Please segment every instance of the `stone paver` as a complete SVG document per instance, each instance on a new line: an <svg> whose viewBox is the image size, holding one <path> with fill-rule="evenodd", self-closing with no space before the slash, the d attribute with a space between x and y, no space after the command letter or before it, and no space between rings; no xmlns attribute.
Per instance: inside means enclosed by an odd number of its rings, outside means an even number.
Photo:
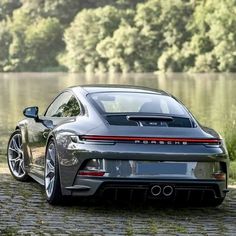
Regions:
<svg viewBox="0 0 236 236"><path fill-rule="evenodd" d="M65 206L50 206L45 200L45 196L42 187L33 181L25 183L18 182L12 178L7 170L0 169L0 235L62 235L94 235L98 236L103 235L215 235L236 235L236 189L232 188L225 201L219 208L180 208L160 207L149 205L115 205L111 203L101 204L97 203L89 204L76 203L76 201L69 205Z"/></svg>

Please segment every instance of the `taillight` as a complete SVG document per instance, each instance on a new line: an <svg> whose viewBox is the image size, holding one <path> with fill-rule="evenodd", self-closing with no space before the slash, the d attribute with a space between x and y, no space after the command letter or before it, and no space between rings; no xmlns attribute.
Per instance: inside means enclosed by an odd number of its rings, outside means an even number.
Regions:
<svg viewBox="0 0 236 236"><path fill-rule="evenodd" d="M213 169L213 175L212 173L213 178L215 178L217 180L225 180L226 178L226 172L225 174L224 169L221 162L214 162Z"/></svg>
<svg viewBox="0 0 236 236"><path fill-rule="evenodd" d="M96 142L130 142L148 144L184 144L182 145L191 144L195 144L214 145L220 145L221 143L221 139L209 138L182 138L162 137L143 137L123 136L108 136L88 135L79 136L81 141Z"/></svg>
<svg viewBox="0 0 236 236"><path fill-rule="evenodd" d="M80 172L79 170L79 175L82 176L104 176L105 172L106 171L94 171L96 170L92 171L81 170Z"/></svg>
<svg viewBox="0 0 236 236"><path fill-rule="evenodd" d="M85 163L83 168L79 171L78 175L83 176L104 176L106 172L104 170L104 159L90 159Z"/></svg>
<svg viewBox="0 0 236 236"><path fill-rule="evenodd" d="M225 180L226 178L226 174L223 172L220 171L218 172L213 173L213 177L217 180Z"/></svg>

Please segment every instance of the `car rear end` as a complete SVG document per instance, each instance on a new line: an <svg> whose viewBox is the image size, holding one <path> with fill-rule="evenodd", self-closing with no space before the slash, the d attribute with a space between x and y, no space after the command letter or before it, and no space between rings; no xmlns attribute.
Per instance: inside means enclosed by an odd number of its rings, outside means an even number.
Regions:
<svg viewBox="0 0 236 236"><path fill-rule="evenodd" d="M80 159L82 163L76 176L73 189L77 191L72 194L82 196L90 196L96 194L104 196L109 196L115 199L122 197L129 199L137 198L150 199L165 199L195 201L201 201L223 199L227 190L227 156L222 145L222 140L210 138L200 139L184 138L168 138L121 136L102 136L88 135L79 137L76 144L78 149L83 148L83 153L77 154L74 151L74 155L80 155Z"/></svg>
<svg viewBox="0 0 236 236"><path fill-rule="evenodd" d="M78 161L76 174L73 182L70 186L66 186L66 190L77 196L97 196L129 200L142 199L181 201L193 203L206 203L210 205L217 205L222 202L227 191L228 157L223 141L218 134L210 129L203 129L181 104L163 103L157 112L150 101L145 101L140 105L137 101L135 110L125 109L122 101L123 108L117 112L117 107L112 107L113 98L117 96L103 93L90 98L91 102L99 112L105 125L91 131L85 134L72 136L67 149L70 158ZM139 100L141 99L136 93L131 95ZM147 96L149 100L153 96ZM161 94L158 99L162 99ZM111 112L112 108L116 112ZM145 109L144 103L147 105Z"/></svg>

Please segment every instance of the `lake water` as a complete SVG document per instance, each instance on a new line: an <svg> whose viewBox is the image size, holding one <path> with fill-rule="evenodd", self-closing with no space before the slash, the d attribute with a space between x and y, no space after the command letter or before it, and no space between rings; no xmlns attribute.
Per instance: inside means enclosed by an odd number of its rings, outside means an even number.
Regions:
<svg viewBox="0 0 236 236"><path fill-rule="evenodd" d="M57 94L60 91L70 86L85 84L122 84L139 85L154 88L162 89L172 94L181 100L192 112L199 121L204 125L212 127L224 135L227 128L227 132L234 132L232 127L235 127L236 113L236 74L185 74L181 73L165 74L96 74L98 75L90 74L56 73L16 73L0 74L0 154L6 152L7 141L10 134L14 129L17 122L23 118L22 111L25 107L37 105L42 113L43 113L50 102Z"/></svg>

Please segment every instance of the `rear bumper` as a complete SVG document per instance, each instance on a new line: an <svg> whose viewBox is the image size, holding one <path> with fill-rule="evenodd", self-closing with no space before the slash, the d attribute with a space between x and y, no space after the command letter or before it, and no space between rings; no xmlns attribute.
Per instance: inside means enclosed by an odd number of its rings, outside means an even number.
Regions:
<svg viewBox="0 0 236 236"><path fill-rule="evenodd" d="M173 145L151 145L119 144L111 145L79 144L78 150L70 150L59 152L60 160L60 170L62 193L63 195L86 196L98 196L106 195L107 192L121 192L117 190L129 192L128 196L142 195L142 193L133 195L129 190L135 191L139 190L149 197L153 197L150 194L150 187L156 184L168 184L173 186L175 190L172 197L180 196L182 192L184 196L194 195L196 189L198 194L202 194L199 198L205 198L207 191L214 198L221 198L225 196L225 191L227 188L228 166L228 157L224 149L212 147L208 148L203 145L187 145L183 146ZM145 177L138 173L138 177L133 171L133 166L132 161L141 162L146 161L163 163L167 162L172 163L187 163L186 171L182 173L182 167L177 167L179 168L176 174L169 169L166 173L153 173L153 176L148 176L143 169ZM101 177L94 177L78 176L79 171L83 169L87 161L93 159L107 160L102 167L108 175ZM220 181L212 177L216 163L223 167L223 171L226 175L226 179ZM117 168L117 163L127 163L119 167L119 172L113 171Z"/></svg>
<svg viewBox="0 0 236 236"><path fill-rule="evenodd" d="M159 182L145 183L103 183L97 192L99 196L111 199L117 200L121 199L128 200L166 200L186 202L202 202L224 198L227 190L224 188L224 184L216 183L197 183L175 182L169 182L157 181ZM161 190L160 194L154 196L151 190L153 186L160 186ZM167 186L173 187L173 192L169 195L164 195L163 189Z"/></svg>
<svg viewBox="0 0 236 236"><path fill-rule="evenodd" d="M190 201L195 200L199 202L209 200L224 198L227 192L226 181L198 180L193 180L159 179L129 179L125 178L121 179L103 178L81 178L79 182L81 184L66 188L71 191L71 195L76 196L92 196L112 199L116 200L121 199L129 200L142 199L146 200L149 199L166 199L186 201ZM173 188L173 192L170 196L166 196L162 193L165 186L170 186ZM154 196L151 191L152 187L157 185L161 187L161 192L158 196Z"/></svg>
<svg viewBox="0 0 236 236"><path fill-rule="evenodd" d="M66 186L66 190L71 192L72 195L82 196L105 195L109 192L114 194L113 198L117 198L118 192L123 192L129 195L128 198L132 198L133 192L138 192L145 197L149 198L153 197L150 190L153 186L158 185L162 189L166 186L171 186L173 190L172 198L184 192L187 197L195 193L198 194L200 199L209 194L215 199L224 197L227 187L227 176L225 170L226 166L225 163L219 162L185 162L153 161L109 160L101 159L99 166L106 173L102 176L82 176L78 170L74 183L70 186ZM216 179L213 174L214 172L218 173L219 172L225 173L225 179ZM162 198L164 194L158 194L158 198Z"/></svg>

